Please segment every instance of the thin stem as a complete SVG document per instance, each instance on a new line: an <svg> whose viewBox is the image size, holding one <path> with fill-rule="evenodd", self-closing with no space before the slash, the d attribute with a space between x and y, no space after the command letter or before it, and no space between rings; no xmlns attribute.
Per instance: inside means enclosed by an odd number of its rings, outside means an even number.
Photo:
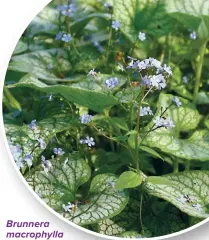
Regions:
<svg viewBox="0 0 209 240"><path fill-rule="evenodd" d="M196 76L196 80L194 90L193 99L193 103L196 104L198 97L199 90L201 78L203 65L204 60L205 48L206 50L207 41L203 43L200 49L200 57L199 62L197 67Z"/></svg>
<svg viewBox="0 0 209 240"><path fill-rule="evenodd" d="M144 98L144 93L145 89L143 88L141 93L141 97L138 108L137 115L136 130L137 135L136 133L135 144L135 158L137 170L138 174L140 172L139 165L138 152L139 152L138 148L139 140L139 133L140 117L140 113L142 101Z"/></svg>
<svg viewBox="0 0 209 240"><path fill-rule="evenodd" d="M142 215L142 211L143 197L143 193L142 191L140 198L140 222L142 231L143 233L143 228Z"/></svg>
<svg viewBox="0 0 209 240"><path fill-rule="evenodd" d="M179 164L178 159L174 159L173 166L173 171L174 173L178 173L179 169Z"/></svg>

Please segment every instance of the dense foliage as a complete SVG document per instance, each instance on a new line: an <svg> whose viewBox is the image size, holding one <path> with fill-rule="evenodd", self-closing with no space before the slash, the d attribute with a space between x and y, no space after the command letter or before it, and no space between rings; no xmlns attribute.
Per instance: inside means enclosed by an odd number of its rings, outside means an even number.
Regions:
<svg viewBox="0 0 209 240"><path fill-rule="evenodd" d="M160 236L180 231L196 224L209 216L209 65L207 64L209 55L209 0L100 0L52 1L31 23L21 37L10 61L5 81L3 103L5 128L11 152L19 170L33 190L53 209L72 222L98 233L127 238L135 238Z"/></svg>

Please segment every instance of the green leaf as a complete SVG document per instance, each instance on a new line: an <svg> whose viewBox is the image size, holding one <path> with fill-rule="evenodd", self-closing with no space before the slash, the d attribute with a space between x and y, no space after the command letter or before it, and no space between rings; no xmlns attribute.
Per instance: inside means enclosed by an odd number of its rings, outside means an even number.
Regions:
<svg viewBox="0 0 209 240"><path fill-rule="evenodd" d="M60 74L70 70L71 66L69 62L67 60L63 59L61 65L60 63L59 56L63 55L65 59L66 55L66 53L64 50L60 49L51 49L49 50L44 50L36 51L29 53L22 54L17 56L13 56L9 65L8 70L16 71L19 72L30 73L37 77L38 78L51 81L69 80L70 82L69 78L65 79L57 76Z"/></svg>
<svg viewBox="0 0 209 240"><path fill-rule="evenodd" d="M34 77L30 75L26 75L19 83L9 86L12 87L26 87L36 89L45 92L55 94L59 94L65 98L67 100L80 105L88 108L95 111L101 112L106 108L118 104L117 100L112 96L107 93L104 93L93 90L95 89L90 90L77 86L62 85L60 84L51 86L41 82Z"/></svg>
<svg viewBox="0 0 209 240"><path fill-rule="evenodd" d="M78 206L78 207L73 214L65 214L65 217L77 224L82 225L93 224L98 222L115 216L121 212L124 209L128 202L129 198L128 193L123 190L117 191L111 186L117 181L117 177L113 175L109 174L102 174L96 176L92 181L87 200L89 203Z"/></svg>
<svg viewBox="0 0 209 240"><path fill-rule="evenodd" d="M172 17L176 18L179 22L192 29L197 30L198 28L198 37L203 38L209 38L209 27L208 22L209 8L209 2L206 0L193 1L189 0L171 0L169 1L165 1L166 3L166 7L167 11Z"/></svg>
<svg viewBox="0 0 209 240"><path fill-rule="evenodd" d="M143 234L141 234L142 230L140 224L140 218L139 214L140 208L140 191L133 189L131 189L130 194L130 198L129 202L124 210L119 214L113 218L105 220L99 222L97 226L97 230L99 233L111 236L125 237L127 232L132 231L139 234L137 236L141 235L144 237L148 237L161 236L165 235L185 229L187 227L185 222L182 220L179 209L166 202L161 202L156 198L149 196L145 193L143 195L142 212L143 230Z"/></svg>
<svg viewBox="0 0 209 240"><path fill-rule="evenodd" d="M71 154L63 156L58 159L51 160L52 166L51 171L47 174L40 168L33 173L29 175L26 179L33 188L36 193L41 196L42 199L51 207L56 211L64 211L62 205L65 204L67 205L68 202L74 202L76 199L76 195L78 188L89 180L90 176L90 169L87 163L82 159L76 154Z"/></svg>
<svg viewBox="0 0 209 240"><path fill-rule="evenodd" d="M44 150L36 147L40 145L37 139L39 138L43 138L46 143L47 144L55 134L71 128L75 126L77 119L75 119L72 115L66 114L56 114L58 115L51 116L40 121L37 121L37 132L35 135L33 130L29 128L29 125L18 125L14 124L11 120L4 119L4 124L7 137L7 138L11 143L20 145L23 152L23 155L29 154L31 153L36 157ZM33 150L36 149L35 151Z"/></svg>
<svg viewBox="0 0 209 240"><path fill-rule="evenodd" d="M56 34L59 30L58 24L59 16L59 12L54 8L47 6L35 17L28 27L26 33L28 38L32 38L37 35L45 34L49 34L55 36Z"/></svg>
<svg viewBox="0 0 209 240"><path fill-rule="evenodd" d="M152 155L163 160L164 162L164 159L159 155L161 154L159 154L154 150L151 148L144 146L139 146L139 147L141 150L151 154Z"/></svg>
<svg viewBox="0 0 209 240"><path fill-rule="evenodd" d="M13 55L19 54L24 52L27 51L28 47L26 43L21 40L19 40L17 44L13 53Z"/></svg>
<svg viewBox="0 0 209 240"><path fill-rule="evenodd" d="M171 183L167 178L163 177L153 176L149 176L151 177L146 178L146 182L147 182L151 184L166 185L172 185L172 181Z"/></svg>
<svg viewBox="0 0 209 240"><path fill-rule="evenodd" d="M192 171L188 172L184 172L166 175L162 177L169 179L167 180L173 184L169 184L155 183L146 182L144 186L145 190L150 194L157 197L162 198L173 204L183 212L187 213L188 215L201 218L205 218L209 217L209 212L207 207L209 203L209 190L208 186L209 178L209 172L205 171Z"/></svg>
<svg viewBox="0 0 209 240"><path fill-rule="evenodd" d="M87 14L87 15L79 19L75 19L77 20L71 25L70 30L71 28L71 33L78 34L82 33L81 32L90 21L95 18L102 18L106 20L110 18L110 14L104 13L90 13L92 14Z"/></svg>
<svg viewBox="0 0 209 240"><path fill-rule="evenodd" d="M127 172L122 173L119 178L115 185L115 188L118 189L130 188L134 188L138 186L142 183L142 177L138 174L134 172L130 171L125 171Z"/></svg>
<svg viewBox="0 0 209 240"><path fill-rule="evenodd" d="M128 239L132 238L137 239L135 238L140 238L141 234L140 234L137 232L132 231L128 231L123 233L119 236L123 238L128 238Z"/></svg>
<svg viewBox="0 0 209 240"><path fill-rule="evenodd" d="M166 13L165 9L164 0L153 0L149 1L143 0L114 0L114 15L115 19L119 20L121 24L120 29L134 42L136 39L139 31L144 31L154 36L162 36L168 33L173 30L173 26L174 22L172 18Z"/></svg>
<svg viewBox="0 0 209 240"><path fill-rule="evenodd" d="M192 136L187 139L182 139L178 136L182 132L188 131L196 128L199 122L200 117L196 109L185 100L181 99L183 106L181 107L172 106L166 113L165 116L171 118L175 124L175 128L170 129L162 128L157 129L151 132L147 135L146 140L142 143L152 148L154 147L161 150L163 152L179 157L183 159L204 161L209 160L209 132L202 130L194 132ZM161 114L161 111L164 111L170 104L172 100L173 96L165 94L161 94L158 104L158 109L154 117L154 119ZM153 123L152 121L146 128L147 131L152 129Z"/></svg>
<svg viewBox="0 0 209 240"><path fill-rule="evenodd" d="M110 119L113 126L115 126L120 129L126 131L128 131L128 126L126 122L125 123L125 119L117 117L111 117Z"/></svg>

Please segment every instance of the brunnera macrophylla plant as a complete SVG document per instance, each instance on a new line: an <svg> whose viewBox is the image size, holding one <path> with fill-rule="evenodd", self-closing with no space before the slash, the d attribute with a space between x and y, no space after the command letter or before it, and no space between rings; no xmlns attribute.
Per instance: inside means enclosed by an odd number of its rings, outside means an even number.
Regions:
<svg viewBox="0 0 209 240"><path fill-rule="evenodd" d="M92 231L106 235L128 238L141 238L161 236L180 231L196 224L209 216L209 125L208 110L209 98L207 57L208 53L209 25L209 1L165 0L146 1L142 0L119 0L115 1L77 0L54 0L31 22L22 36L15 49L9 65L5 81L3 103L4 123L9 146L18 169L36 194L54 210L70 221Z"/></svg>

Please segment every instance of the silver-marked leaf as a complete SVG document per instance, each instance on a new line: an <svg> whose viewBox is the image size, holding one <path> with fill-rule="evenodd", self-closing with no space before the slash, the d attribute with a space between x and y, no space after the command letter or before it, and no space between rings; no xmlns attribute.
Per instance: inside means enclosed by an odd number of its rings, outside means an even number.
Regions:
<svg viewBox="0 0 209 240"><path fill-rule="evenodd" d="M186 172L182 172L163 176L163 177L168 179L172 184L167 185L167 184L150 183L146 182L144 186L145 190L150 194L160 198L162 198L173 204L183 212L187 213L188 215L201 218L205 218L209 217L209 189L208 185L209 179L209 172L205 171L190 171Z"/></svg>
<svg viewBox="0 0 209 240"><path fill-rule="evenodd" d="M28 45L24 42L21 40L19 40L14 50L13 55L19 54L24 52L28 49Z"/></svg>
<svg viewBox="0 0 209 240"><path fill-rule="evenodd" d="M132 231L128 231L126 232L121 234L120 237L124 238L128 238L128 239L132 238L136 239L137 238L143 238L142 235L137 232Z"/></svg>
<svg viewBox="0 0 209 240"><path fill-rule="evenodd" d="M32 38L37 35L45 34L49 34L53 36L57 35L56 34L59 30L58 22L59 20L59 12L54 8L47 6L35 17L28 27L26 33L29 38Z"/></svg>
<svg viewBox="0 0 209 240"><path fill-rule="evenodd" d="M141 228L139 210L140 212L140 192L137 190L131 190L130 194L130 198L129 202L124 210L119 214L113 218L102 221L98 223L97 228L99 233L111 236L122 236L131 230L139 234L138 236L142 235L143 237L147 237L160 236L180 231L180 230L185 229L186 225L181 218L179 209L166 202L160 202L159 199L149 196L144 193L143 201L142 206L142 214L143 230L144 228L143 234L141 234L142 230Z"/></svg>
<svg viewBox="0 0 209 240"><path fill-rule="evenodd" d="M190 1L192 0L168 0L170 1L165 1L166 3L166 7L167 11L171 16L175 18L181 23L190 28L194 30L198 29L198 37L204 38L208 38L209 36L209 27L208 23L209 7L209 2L206 0Z"/></svg>
<svg viewBox="0 0 209 240"><path fill-rule="evenodd" d="M13 56L9 65L8 70L27 73L31 73L32 74L38 78L51 81L56 81L67 80L71 81L67 78L65 79L58 76L65 72L70 70L71 66L69 62L65 59L64 58L60 60L59 57L62 56L66 57L66 53L64 50L60 49L51 49L49 50L44 50L36 51L29 53L22 54L17 56Z"/></svg>
<svg viewBox="0 0 209 240"><path fill-rule="evenodd" d="M41 169L36 170L34 174L30 174L26 179L31 186L32 186L34 191L52 208L57 211L64 211L63 204L68 204L68 202L76 202L76 195L78 188L89 180L90 176L90 169L88 165L85 160L81 159L80 157L75 154L69 155L60 157L57 159L50 160L52 164L51 170L47 174Z"/></svg>
<svg viewBox="0 0 209 240"><path fill-rule="evenodd" d="M14 145L15 144L19 144L21 148L23 156L21 157L23 157L28 154L32 154L33 157L37 157L44 149L41 149L40 146L38 139L43 139L47 145L53 136L57 135L55 134L65 130L69 130L72 126L74 127L76 123L76 119L71 115L63 114L58 114L56 115L49 117L51 118L46 118L36 123L37 129L38 130L34 131L28 126L30 125L16 125L12 122L9 120L5 120L4 123L7 138L10 143Z"/></svg>
<svg viewBox="0 0 209 240"><path fill-rule="evenodd" d="M120 191L116 191L113 186L117 179L114 175L108 174L102 174L96 176L92 181L87 201L89 202L86 204L79 205L73 213L69 214L65 214L65 217L77 224L82 225L93 224L105 219L113 217L120 213L125 207L128 202L129 198L128 194L125 190Z"/></svg>
<svg viewBox="0 0 209 240"><path fill-rule="evenodd" d="M151 132L147 135L146 140L142 143L150 147L154 147L159 149L163 152L179 157L183 159L204 161L209 159L209 141L208 143L209 136L209 132L204 130L196 131L190 138L186 139L180 139L179 135L181 131L182 132L188 131L196 128L199 122L200 117L197 111L189 104L184 99L180 99L182 102L182 106L178 108L177 106L173 106L165 113L165 117L169 117L174 121L175 127L171 129L159 128ZM153 119L154 119L161 114L161 111L163 111L171 104L173 96L171 95L161 94L158 104L158 109ZM147 126L147 130L151 130L153 126L153 121Z"/></svg>
<svg viewBox="0 0 209 240"><path fill-rule="evenodd" d="M114 0L114 18L119 21L120 21L121 25L120 29L133 41L135 41L139 32L140 31L144 31L152 35L156 36L161 36L166 34L173 30L174 20L166 13L165 8L164 1L160 0L152 0L148 1L144 0Z"/></svg>
<svg viewBox="0 0 209 240"><path fill-rule="evenodd" d="M12 87L27 87L36 89L45 92L55 94L59 94L69 101L73 101L72 102L96 111L100 112L104 110L104 108L110 107L114 105L119 104L118 103L117 99L107 93L104 93L89 89L83 88L79 86L59 85L53 85L53 86L45 84L38 80L34 77L30 75L27 75L21 79L19 83L9 86Z"/></svg>

